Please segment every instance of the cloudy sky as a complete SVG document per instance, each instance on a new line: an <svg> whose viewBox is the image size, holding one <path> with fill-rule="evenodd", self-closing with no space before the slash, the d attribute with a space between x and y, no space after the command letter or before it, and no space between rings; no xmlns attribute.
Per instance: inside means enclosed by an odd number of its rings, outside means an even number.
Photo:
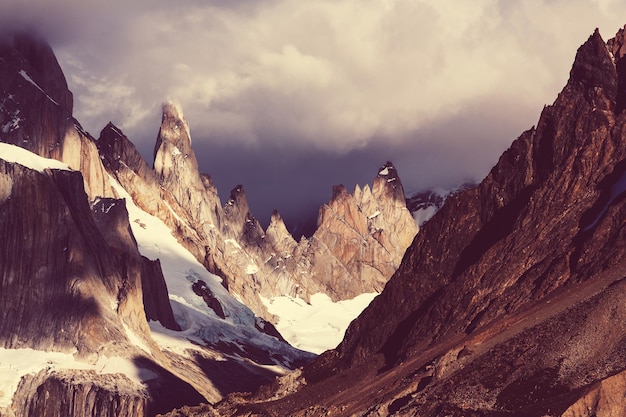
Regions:
<svg viewBox="0 0 626 417"><path fill-rule="evenodd" d="M626 2L605 0L275 0L107 0L1 0L0 24L36 27L52 44L75 97L75 116L95 137L110 119L128 135L149 162L159 125L162 101L177 100L184 109L201 169L212 176L224 201L235 184L243 183L254 213L265 224L276 207L294 230L298 224L315 218L318 206L330 198L332 184L344 183L347 187L371 182L381 164L391 159L397 167L407 191L454 186L468 180L480 180L497 160L498 156L521 132L535 124L544 104L551 104L566 81L576 50L597 27L606 40L626 23Z"/></svg>

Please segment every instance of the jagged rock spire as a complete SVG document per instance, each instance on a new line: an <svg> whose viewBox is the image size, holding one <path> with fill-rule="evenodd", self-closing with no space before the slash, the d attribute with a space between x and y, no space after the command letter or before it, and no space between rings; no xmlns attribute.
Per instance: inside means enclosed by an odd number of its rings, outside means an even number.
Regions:
<svg viewBox="0 0 626 417"><path fill-rule="evenodd" d="M392 162L388 161L380 167L373 184L372 191L376 197L380 197L384 194L404 204L405 198L404 190L396 169Z"/></svg>
<svg viewBox="0 0 626 417"><path fill-rule="evenodd" d="M199 181L198 165L195 155L191 146L191 137L188 124L184 117L180 106L169 101L163 104L162 118L161 125L154 150L154 168L161 181L165 183L182 182L186 185L193 186L197 186Z"/></svg>

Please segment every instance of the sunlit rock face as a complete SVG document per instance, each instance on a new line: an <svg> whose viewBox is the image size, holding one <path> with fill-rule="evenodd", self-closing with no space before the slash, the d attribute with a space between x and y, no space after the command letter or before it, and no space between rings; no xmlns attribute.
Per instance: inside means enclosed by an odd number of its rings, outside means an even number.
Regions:
<svg viewBox="0 0 626 417"><path fill-rule="evenodd" d="M30 347L45 350L68 350L77 349L87 354L97 351L114 340L122 341L127 339L121 330L123 321L141 334L147 334L147 327L143 313L138 257L125 263L115 258L92 216L91 208L83 188L83 179L79 172L55 170L42 173L0 160L0 169L4 178L9 178L11 185L10 195L0 204L2 239L0 239L2 299L0 338L3 347L10 348Z"/></svg>
<svg viewBox="0 0 626 417"><path fill-rule="evenodd" d="M44 370L35 375L30 375L21 382L13 401L13 409L16 416L79 417L90 417L94 416L111 417L119 417L144 416L149 414L150 408L150 396L143 388L122 375L99 375L93 371L56 372L50 374Z"/></svg>
<svg viewBox="0 0 626 417"><path fill-rule="evenodd" d="M307 255L311 260L313 276L325 286L327 292L335 299L351 298L363 292L380 292L389 278L398 267L406 249L414 238L418 230L417 226L406 206L403 188L395 167L388 162L380 168L371 188L367 185L361 189L357 184L353 195L349 194L343 186L334 187L332 200L320 209L318 228L310 240L311 248Z"/></svg>

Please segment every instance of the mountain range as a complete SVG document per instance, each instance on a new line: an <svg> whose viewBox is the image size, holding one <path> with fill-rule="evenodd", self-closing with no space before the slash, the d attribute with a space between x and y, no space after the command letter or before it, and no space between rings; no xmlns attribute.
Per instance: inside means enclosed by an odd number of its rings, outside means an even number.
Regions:
<svg viewBox="0 0 626 417"><path fill-rule="evenodd" d="M569 79L552 105L545 106L537 123L515 140L479 185L406 199L396 168L389 161L379 168L373 182L350 193L342 186L334 187L331 200L321 208L315 233L296 242L276 211L265 231L249 210L243 186L237 185L223 205L209 175L199 173L188 124L179 105L165 102L151 167L121 130L110 122L95 140L72 116L72 95L51 49L45 42L23 33L5 36L0 43L0 416L128 416L166 414L172 416L329 416L582 417L624 415L626 391L625 233L626 213L626 32L622 29L606 43L596 30L577 52ZM317 356L290 346L282 335L292 312L276 307L286 300L301 308L318 305L320 295L330 306L366 295L374 299L349 326L340 345ZM308 330L299 322L291 327L296 334ZM433 202L438 210L422 206L417 199ZM406 202L419 214L413 219Z"/></svg>
<svg viewBox="0 0 626 417"><path fill-rule="evenodd" d="M471 416L580 417L624 415L626 352L624 294L626 283L624 228L626 221L626 148L625 133L626 37L623 29L606 43L596 30L578 50L567 83L552 105L544 107L537 125L522 133L479 185L453 194L422 228L407 251L399 267L380 294L349 327L341 344L304 366L299 374L280 379L253 394L233 395L217 405L172 412L169 416Z"/></svg>
<svg viewBox="0 0 626 417"><path fill-rule="evenodd" d="M332 200L321 208L315 235L295 241L276 211L265 231L250 212L242 185L236 186L223 206L209 175L199 173L189 127L179 106L165 102L151 167L119 128L110 122L95 140L73 116L73 97L51 48L42 40L23 32L3 36L0 42L0 285L0 415L19 416L153 415L179 406L216 402L233 391L248 391L311 360L315 355L290 346L273 324L279 325L293 343L317 352L336 346L350 320L360 312L394 272L418 229L406 206L403 188L394 166L389 161L378 170L373 183L349 194L342 185L334 188ZM312 329L289 320L293 312L276 307L286 300L310 317L310 310L344 308L336 317L328 317L314 333L314 344L301 341Z"/></svg>

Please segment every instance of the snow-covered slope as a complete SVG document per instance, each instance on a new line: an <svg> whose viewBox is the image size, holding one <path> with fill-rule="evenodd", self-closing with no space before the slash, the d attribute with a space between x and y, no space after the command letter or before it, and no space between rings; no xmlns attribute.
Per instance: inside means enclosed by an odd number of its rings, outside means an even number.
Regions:
<svg viewBox="0 0 626 417"><path fill-rule="evenodd" d="M18 146L0 142L0 158L8 162L17 163L31 169L42 172L46 169L57 169L68 170L70 169L67 164L53 159L44 158Z"/></svg>
<svg viewBox="0 0 626 417"><path fill-rule="evenodd" d="M155 323L151 325L152 331L173 338L178 338L184 343L188 344L190 349L194 349L193 343L207 344L212 347L229 348L233 354L245 357L247 345L269 352L273 363L291 368L307 355L292 348L283 342L258 330L263 328L263 322L247 307L238 301L222 286L220 278L208 272L196 259L193 255L180 244L172 234L170 229L159 219L138 208L128 194L112 177L112 185L121 198L125 198L131 226L141 254L151 259L159 259L167 285L175 318L182 329L182 332L172 332ZM202 281L221 306L225 316L224 320L192 290L192 285ZM155 336L156 342L164 341L163 337ZM163 347L168 350L167 342ZM181 347L180 343L176 343L177 348Z"/></svg>
<svg viewBox="0 0 626 417"><path fill-rule="evenodd" d="M358 316L378 293L365 293L358 296L353 299L334 302L326 295L322 293L312 295L310 304L300 298L294 298L287 296L274 297L270 299L262 299L270 313L279 317L277 328L288 342L299 349L319 354L327 350L335 348L342 340L346 330L352 320Z"/></svg>

